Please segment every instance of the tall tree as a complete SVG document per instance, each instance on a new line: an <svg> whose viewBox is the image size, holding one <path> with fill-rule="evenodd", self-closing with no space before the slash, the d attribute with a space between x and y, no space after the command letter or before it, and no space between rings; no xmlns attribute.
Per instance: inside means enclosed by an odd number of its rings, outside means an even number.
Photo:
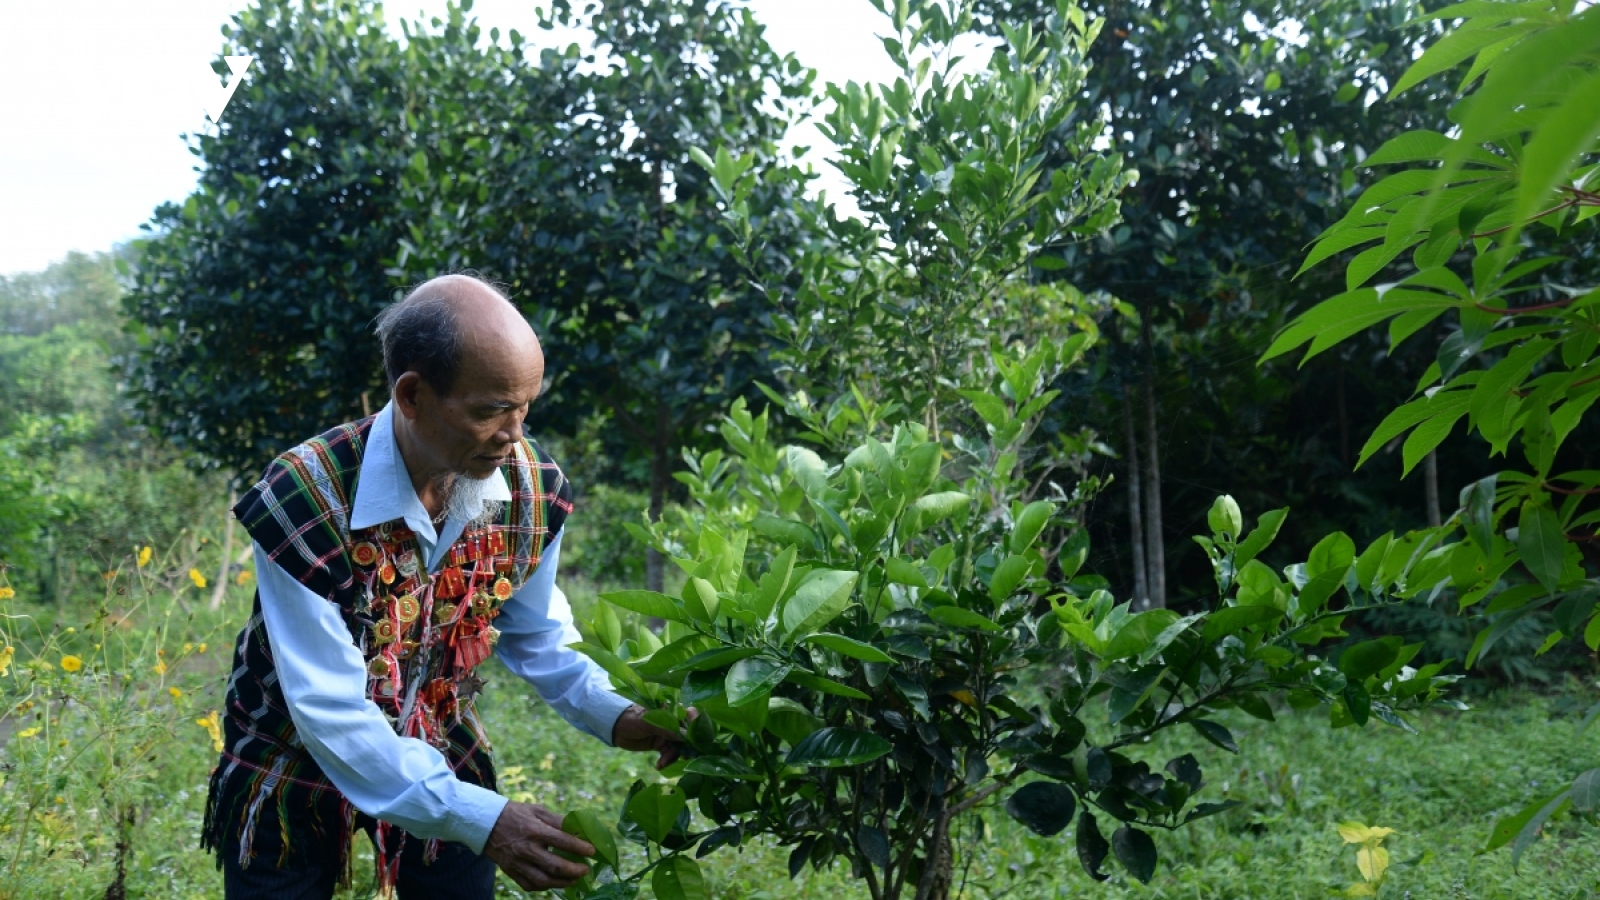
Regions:
<svg viewBox="0 0 1600 900"><path fill-rule="evenodd" d="M1088 394L1108 403L1092 420L1104 434L1122 434L1124 464L1142 468L1136 484L1143 503L1143 573L1128 580L1146 585L1153 606L1169 602L1167 549L1190 562L1189 583L1203 583L1204 562L1184 541L1167 546L1167 532L1187 533L1196 522L1166 522L1167 507L1195 508L1219 481L1236 490L1245 479L1225 477L1232 460L1256 456L1243 442L1271 438L1270 432L1239 421L1206 421L1206 407L1234 417L1281 393L1250 371L1251 345L1263 346L1291 304L1315 295L1316 285L1283 286L1303 246L1336 218L1339 201L1354 187L1358 160L1395 132L1443 119L1439 95L1420 92L1401 105L1374 102L1409 63L1420 34L1403 29L1411 2L1386 2L1274 0L1228 4L1207 0L1105 0L1086 7L1105 21L1101 37L1092 47L1083 101L1109 115L1108 133L1139 177L1124 195L1122 224L1099 239L1064 248L1061 276L1083 289L1105 291L1131 305L1138 315L1124 319L1100 350L1109 360L1106 376L1068 389L1072 404L1058 404L1058 414L1072 417ZM1048 15L1051 4L1044 0L984 0L991 28ZM1256 507L1284 497L1242 493ZM1119 421L1129 400L1135 432Z"/></svg>
<svg viewBox="0 0 1600 900"><path fill-rule="evenodd" d="M519 72L510 91L496 86L435 113L473 124L449 126L441 134L475 133L473 142L429 145L427 158L409 171L416 190L406 191L421 227L406 266L475 268L506 284L516 300L539 321L553 383L534 420L547 427L570 428L600 410L628 435L628 454L647 468L651 519L659 519L680 454L708 439L708 422L738 396L756 396L755 381L772 377L766 334L772 308L725 245L706 174L690 162L690 151L725 145L754 147L769 160L799 106L809 101L812 72L773 51L750 12L727 0L675 0L646 4L558 3L547 23L593 32L594 54L546 49L538 67ZM792 244L799 184L775 181L751 198L751 210L774 234L765 252L781 255ZM646 580L658 590L662 583L661 557L651 550Z"/></svg>

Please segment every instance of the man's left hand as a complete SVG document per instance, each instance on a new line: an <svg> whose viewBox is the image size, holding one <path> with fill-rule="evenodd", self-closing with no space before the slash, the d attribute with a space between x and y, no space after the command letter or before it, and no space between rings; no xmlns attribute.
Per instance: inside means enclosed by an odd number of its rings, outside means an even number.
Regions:
<svg viewBox="0 0 1600 900"><path fill-rule="evenodd" d="M645 709L636 703L624 711L615 723L612 738L613 747L642 752L653 751L660 754L656 764L658 770L670 765L679 758L684 740L683 736L644 721ZM697 714L697 710L689 709L689 716L692 720Z"/></svg>

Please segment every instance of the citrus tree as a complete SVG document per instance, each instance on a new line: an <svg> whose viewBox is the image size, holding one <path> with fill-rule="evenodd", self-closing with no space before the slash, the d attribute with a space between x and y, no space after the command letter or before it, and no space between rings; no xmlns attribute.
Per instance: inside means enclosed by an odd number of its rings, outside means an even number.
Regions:
<svg viewBox="0 0 1600 900"><path fill-rule="evenodd" d="M683 570L681 593L628 590L604 594L579 645L660 726L685 732L697 756L630 790L619 815L580 809L567 822L599 850L593 876L569 895L631 898L646 879L661 899L706 896L700 857L762 837L790 847L790 869L846 863L875 900L950 897L953 862L996 807L1043 836L1071 833L1085 870L1103 880L1112 862L1148 882L1159 859L1154 835L1228 808L1202 799L1202 762L1191 753L1163 753L1158 737L1179 728L1230 752L1238 747L1217 712L1234 709L1271 719L1270 697L1329 709L1335 722L1403 721L1401 711L1436 700L1451 677L1406 665L1420 647L1389 638L1353 645L1331 662L1312 653L1352 611L1389 604L1415 562L1411 545L1384 541L1360 552L1347 536L1329 536L1303 562L1278 571L1262 561L1287 511L1264 512L1250 529L1232 498L1217 498L1200 541L1211 559L1215 586L1192 612L1134 610L1081 570L1089 548L1081 511L1096 482L1039 476L1038 421L1061 372L1080 366L1096 335L1091 303L1072 292L1033 291L1044 235L1063 240L1115 222L1116 157L1092 152L1098 127L1078 120L1068 104L1098 26L1064 3L1041 29L1014 29L980 76L929 75L969 15L966 5L928 2L889 9L909 74L891 87L834 89L840 108L831 119L863 217L850 222L814 209L829 225L792 272L752 272L764 284L798 284L793 293L771 291L786 316L794 376L819 394L793 391L759 414L736 402L719 428L725 446L688 456L689 507L635 533ZM751 183L786 176L724 149L704 157L740 249L762 239L740 204ZM1029 152L1043 133L1085 142L1068 182ZM786 445L775 437L777 408L807 443ZM1009 304L1039 311L1050 327L1029 332ZM976 324L927 307L938 296L975 315ZM643 847L644 863L618 852L618 835ZM631 622L666 621L661 634Z"/></svg>
<svg viewBox="0 0 1600 900"><path fill-rule="evenodd" d="M1360 247L1345 269L1345 290L1295 318L1266 353L1267 359L1305 347L1307 359L1384 322L1392 347L1443 322L1436 357L1418 379L1415 397L1386 417L1362 449L1361 460L1402 437L1406 471L1463 425L1505 463L1461 491L1459 509L1441 526L1389 539L1411 545L1421 562L1400 593L1431 599L1448 590L1482 624L1466 661L1469 666L1516 624L1537 610L1550 610L1556 627L1544 647L1581 636L1590 649L1600 648L1600 580L1594 576L1600 533L1600 467L1594 464L1596 418L1589 414L1600 395L1600 280L1594 266L1592 219L1600 209L1595 177L1600 141L1600 8L1564 0L1509 3L1467 2L1418 17L1439 36L1390 91L1392 97L1435 77L1460 74L1453 133L1415 130L1391 139L1365 162L1388 173L1365 190L1343 219L1318 238L1302 269ZM1600 769L1592 769L1496 824L1487 849L1512 844L1514 863L1550 817L1570 808L1587 814L1600 807ZM1564 260L1545 249L1558 240L1586 251Z"/></svg>

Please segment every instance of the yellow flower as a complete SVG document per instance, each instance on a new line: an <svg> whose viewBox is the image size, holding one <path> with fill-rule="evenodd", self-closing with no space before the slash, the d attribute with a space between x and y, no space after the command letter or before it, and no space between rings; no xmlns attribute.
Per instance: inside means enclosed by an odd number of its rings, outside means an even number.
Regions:
<svg viewBox="0 0 1600 900"><path fill-rule="evenodd" d="M250 570L241 570L236 577L235 581L237 585L242 586L248 584L253 576Z"/></svg>
<svg viewBox="0 0 1600 900"><path fill-rule="evenodd" d="M554 757L554 753L546 753L538 765L541 771L549 771L553 769Z"/></svg>
<svg viewBox="0 0 1600 900"><path fill-rule="evenodd" d="M9 600L15 597L15 592L12 588L4 586L0 586L0 601Z"/></svg>
<svg viewBox="0 0 1600 900"><path fill-rule="evenodd" d="M168 692L175 700L180 699L183 695L182 690L176 687L169 687Z"/></svg>
<svg viewBox="0 0 1600 900"><path fill-rule="evenodd" d="M74 673L80 671L83 667L83 661L78 657L74 655L64 655L60 661L60 665L63 670L70 673Z"/></svg>
<svg viewBox="0 0 1600 900"><path fill-rule="evenodd" d="M198 645L197 650L198 653L203 654L207 651L207 643L203 642Z"/></svg>
<svg viewBox="0 0 1600 900"><path fill-rule="evenodd" d="M138 551L137 560L137 567L142 568L150 563L152 555L152 548L149 546L144 546Z"/></svg>
<svg viewBox="0 0 1600 900"><path fill-rule="evenodd" d="M194 645L191 643L185 643L183 646L183 652L186 654L192 651Z"/></svg>
<svg viewBox="0 0 1600 900"><path fill-rule="evenodd" d="M14 658L15 652L14 647L8 645L0 650L0 676L6 675Z"/></svg>
<svg viewBox="0 0 1600 900"><path fill-rule="evenodd" d="M207 581L204 575L198 569L192 568L189 571L189 577L196 587L202 589L207 586Z"/></svg>
<svg viewBox="0 0 1600 900"><path fill-rule="evenodd" d="M35 726L21 731L16 734L20 738L29 738L35 736L41 732L42 728L41 726Z"/></svg>
<svg viewBox="0 0 1600 900"><path fill-rule="evenodd" d="M214 752L219 752L224 748L219 721L219 717L217 711L212 711L205 716L195 720L197 724L206 730L211 739Z"/></svg>
<svg viewBox="0 0 1600 900"><path fill-rule="evenodd" d="M154 667L155 673L159 675L165 675L167 671L167 666L164 660L159 660Z"/></svg>

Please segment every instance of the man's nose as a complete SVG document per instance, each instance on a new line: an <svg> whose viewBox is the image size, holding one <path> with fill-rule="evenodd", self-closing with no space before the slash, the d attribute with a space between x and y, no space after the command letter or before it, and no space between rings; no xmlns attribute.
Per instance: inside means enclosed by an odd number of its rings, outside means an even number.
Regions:
<svg viewBox="0 0 1600 900"><path fill-rule="evenodd" d="M525 414L520 411L514 411L503 421L502 426L494 435L494 440L497 444L506 445L513 443L522 436L522 424Z"/></svg>

